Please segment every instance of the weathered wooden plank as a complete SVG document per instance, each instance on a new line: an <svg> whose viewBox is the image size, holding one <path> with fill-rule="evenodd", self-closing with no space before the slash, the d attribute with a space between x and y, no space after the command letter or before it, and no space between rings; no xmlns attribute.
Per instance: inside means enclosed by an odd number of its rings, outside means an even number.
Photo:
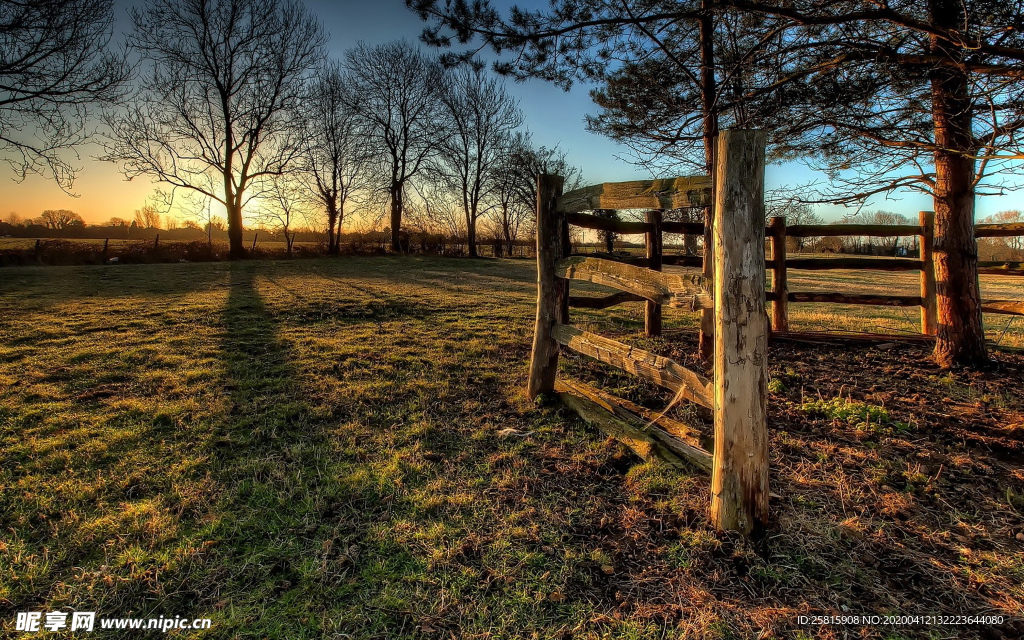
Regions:
<svg viewBox="0 0 1024 640"><path fill-rule="evenodd" d="M568 213L567 218L569 224L588 229L612 232L625 235L649 233L650 225L644 222L626 221L609 218L605 218L593 215L580 213Z"/></svg>
<svg viewBox="0 0 1024 640"><path fill-rule="evenodd" d="M554 211L554 203L562 189L563 179L557 176L539 175L537 179L537 249L538 291L534 341L532 348L527 394L531 400L543 393L551 393L554 388L559 350L557 343L551 334L552 328L559 319L564 319L567 314L563 312L568 296L568 281L557 279L555 265L563 250L563 216Z"/></svg>
<svg viewBox="0 0 1024 640"><path fill-rule="evenodd" d="M857 258L842 257L835 258L788 258L785 264L788 269L813 270L831 270L840 269L897 271L922 270L923 260L900 258L872 257Z"/></svg>
<svg viewBox="0 0 1024 640"><path fill-rule="evenodd" d="M646 211L646 221L651 228L645 236L645 250L648 263L647 268L658 272L662 271L662 255L663 251L662 236L662 212L658 210ZM660 336L662 328L662 305L648 300L645 304L645 315L644 320L646 336L653 337Z"/></svg>
<svg viewBox="0 0 1024 640"><path fill-rule="evenodd" d="M713 447L713 438L699 429L679 420L665 416L662 412L657 412L638 405L626 399L616 396L594 386L575 380L561 379L565 384L571 386L575 392L601 404L605 405L621 417L640 420L645 424L654 426L663 431L674 441L680 441L694 448L710 452Z"/></svg>
<svg viewBox="0 0 1024 640"><path fill-rule="evenodd" d="M721 132L716 140L713 238L714 304L714 415L715 437L711 491L711 519L719 529L737 531L748 536L756 536L767 526L769 497L768 472L768 444L766 399L768 378L768 326L765 305L764 238L764 152L766 133L759 131L727 130Z"/></svg>
<svg viewBox="0 0 1024 640"><path fill-rule="evenodd" d="M668 265L701 268L703 264L703 257L699 256L677 255L668 254L662 256L662 261L663 265Z"/></svg>
<svg viewBox="0 0 1024 640"><path fill-rule="evenodd" d="M922 229L915 225L880 225L858 224L828 224L826 225L792 225L787 228L787 236L792 237L824 237L847 236L896 237L921 235Z"/></svg>
<svg viewBox="0 0 1024 640"><path fill-rule="evenodd" d="M975 224L975 237L1007 237L1024 236L1024 223L1006 223L1002 224Z"/></svg>
<svg viewBox="0 0 1024 640"><path fill-rule="evenodd" d="M704 281L701 276L659 272L618 262L589 257L576 256L563 259L556 264L556 274L562 278L583 280L626 291L638 295L655 302L678 308L701 309L710 308L714 302L703 286Z"/></svg>
<svg viewBox="0 0 1024 640"><path fill-rule="evenodd" d="M711 382L703 376L682 366L668 358L566 325L556 324L551 333L556 341L578 353L619 368L658 385L680 394L683 398L710 408L713 406L713 394Z"/></svg>
<svg viewBox="0 0 1024 640"><path fill-rule="evenodd" d="M629 302L645 302L646 298L626 292L617 292L611 295L600 297L570 296L569 303L570 307L597 309L604 309L624 303Z"/></svg>
<svg viewBox="0 0 1024 640"><path fill-rule="evenodd" d="M698 235L703 235L705 226L703 222L685 222L667 221L663 223L663 233Z"/></svg>
<svg viewBox="0 0 1024 640"><path fill-rule="evenodd" d="M556 205L560 211L567 213L601 209L672 209L695 206L706 206L710 198L710 178L706 176L692 176L666 179L605 183L571 191L559 198Z"/></svg>
<svg viewBox="0 0 1024 640"><path fill-rule="evenodd" d="M903 307L920 306L924 303L921 296L894 296L846 294L834 292L789 292L789 302L806 303L827 303L884 306L894 306Z"/></svg>
<svg viewBox="0 0 1024 640"><path fill-rule="evenodd" d="M590 425L604 432L627 446L643 459L648 461L656 459L677 468L684 469L686 465L681 458L636 425L624 420L593 401L568 390L560 381L556 386L556 392L560 400Z"/></svg>
<svg viewBox="0 0 1024 640"><path fill-rule="evenodd" d="M788 331L788 279L787 268L789 264L787 257L786 234L786 219L782 216L776 216L771 218L770 224L768 228L770 235L772 278L772 291L775 295L772 305L771 326L773 332L783 332Z"/></svg>
<svg viewBox="0 0 1024 640"><path fill-rule="evenodd" d="M981 275L1013 276L1019 276L1024 275L1024 268L996 267L979 267L977 272Z"/></svg>
<svg viewBox="0 0 1024 640"><path fill-rule="evenodd" d="M633 255L612 254L604 252L596 252L592 253L580 253L570 254L570 257L595 258L628 264L635 266L647 268L649 264L649 260L645 257Z"/></svg>
<svg viewBox="0 0 1024 640"><path fill-rule="evenodd" d="M931 211L920 211L919 216L919 222L922 229L920 240L922 269L920 275L919 287L922 303L920 320L922 334L930 336L936 335L938 326L937 319L936 283L933 258L934 242L935 213Z"/></svg>
<svg viewBox="0 0 1024 640"><path fill-rule="evenodd" d="M982 300L982 312L1001 314L1024 315L1024 301L994 300Z"/></svg>

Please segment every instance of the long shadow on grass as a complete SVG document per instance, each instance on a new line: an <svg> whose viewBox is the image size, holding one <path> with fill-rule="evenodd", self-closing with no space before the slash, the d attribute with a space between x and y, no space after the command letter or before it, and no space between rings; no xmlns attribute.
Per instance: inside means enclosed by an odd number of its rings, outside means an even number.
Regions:
<svg viewBox="0 0 1024 640"><path fill-rule="evenodd" d="M222 347L226 370L226 388L231 402L223 425L214 442L213 469L224 490L217 529L216 565L220 570L210 577L210 590L226 595L229 617L222 623L238 634L266 630L267 622L259 607L276 602L300 580L296 573L303 549L296 542L297 509L302 503L303 477L298 473L302 466L297 460L318 436L309 426L308 408L302 400L288 348L281 341L278 328L257 289L256 270L251 264L236 264L231 267L229 291L224 311L225 336Z"/></svg>
<svg viewBox="0 0 1024 640"><path fill-rule="evenodd" d="M280 327L258 291L257 267L233 264L224 316L226 332L222 347L231 404L223 426L214 443L214 474L224 490L214 534L218 541L207 580L211 603L227 615L218 632L257 637L319 638L330 630L323 614L360 590L373 592L377 586L354 578L353 560L362 548L365 556L382 554L367 537L367 523L374 521L382 500L374 488L374 473L361 465L340 463L331 448L333 422L311 411L295 355L282 338ZM387 552L397 560L408 560L400 549ZM393 624L387 620L378 620L376 624Z"/></svg>

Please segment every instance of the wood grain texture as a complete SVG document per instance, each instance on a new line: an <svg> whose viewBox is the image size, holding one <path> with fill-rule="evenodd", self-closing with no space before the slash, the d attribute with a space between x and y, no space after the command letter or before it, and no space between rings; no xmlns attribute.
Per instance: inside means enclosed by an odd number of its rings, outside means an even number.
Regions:
<svg viewBox="0 0 1024 640"><path fill-rule="evenodd" d="M680 422L665 418L654 421L657 416L648 410L623 399L614 396L585 383L564 379L556 382L556 393L571 393L579 397L585 398L630 425L636 430L646 435L672 452L704 471L711 472L712 455L697 443L698 432ZM671 431L686 433L687 439L680 439Z"/></svg>
<svg viewBox="0 0 1024 640"><path fill-rule="evenodd" d="M921 211L919 215L919 220L922 231L920 238L921 255L920 294L922 299L920 323L922 335L935 336L937 331L936 283L933 257L934 243L935 213L931 211Z"/></svg>
<svg viewBox="0 0 1024 640"><path fill-rule="evenodd" d="M646 298L626 292L618 292L610 295L601 297L579 296L569 296L569 303L570 307L595 309L603 309L629 302L646 302Z"/></svg>
<svg viewBox="0 0 1024 640"><path fill-rule="evenodd" d="M576 256L560 260L556 266L556 274L562 278L583 280L629 292L655 302L677 308L700 309L712 308L713 302L704 285L704 280L701 276L659 272L619 262L590 257Z"/></svg>
<svg viewBox="0 0 1024 640"><path fill-rule="evenodd" d="M531 400L543 393L553 393L556 374L559 348L551 334L552 328L559 319L564 319L563 312L568 303L568 282L557 277L555 266L563 251L563 219L554 209L554 202L561 192L563 180L560 176L539 175L537 179L537 255L538 285L537 308L534 337L532 348L527 394Z"/></svg>
<svg viewBox="0 0 1024 640"><path fill-rule="evenodd" d="M1001 314L1024 315L1024 301L994 300L982 300L982 312Z"/></svg>
<svg viewBox="0 0 1024 640"><path fill-rule="evenodd" d="M672 209L695 206L706 206L710 198L710 178L706 176L694 176L664 179L605 183L587 187L568 192L557 200L557 210L567 213L601 209Z"/></svg>
<svg viewBox="0 0 1024 640"><path fill-rule="evenodd" d="M629 345L566 325L556 324L552 331L552 336L557 342L578 353L621 369L679 394L685 399L702 405L709 408L713 406L713 394L711 382L703 376L680 365L669 358L657 355Z"/></svg>
<svg viewBox="0 0 1024 640"><path fill-rule="evenodd" d="M875 306L885 306L908 307L920 306L924 303L921 296L903 296L869 295L849 294L834 292L789 292L789 302L806 303L824 303L849 304Z"/></svg>
<svg viewBox="0 0 1024 640"><path fill-rule="evenodd" d="M719 529L737 531L748 536L757 536L768 524L768 443L766 402L768 375L768 320L765 309L764 244L764 148L766 135L759 131L731 130L721 132L717 140L713 243L715 305L714 350L714 414L715 436L711 493L711 519Z"/></svg>
<svg viewBox="0 0 1024 640"><path fill-rule="evenodd" d="M595 230L608 231L623 235L644 234L650 232L650 227L647 223L641 222L617 220L610 218L606 218L588 214L578 213L568 213L567 218L569 224L583 228Z"/></svg>
<svg viewBox="0 0 1024 640"><path fill-rule="evenodd" d="M645 252L648 263L647 268L658 272L662 271L663 238L662 233L662 212L658 210L646 211L646 221L650 228L645 237ZM662 307L660 303L648 300L645 304L645 314L644 319L645 335L649 337L661 336L662 327Z"/></svg>
<svg viewBox="0 0 1024 640"><path fill-rule="evenodd" d="M772 281L772 291L775 295L772 305L771 328L773 332L784 332L789 330L788 319L788 279L787 268L789 263L787 259L786 232L786 219L782 216L772 217L768 229L770 234Z"/></svg>
<svg viewBox="0 0 1024 640"><path fill-rule="evenodd" d="M1024 236L1024 223L1006 223L1002 224L975 224L975 237L1007 237Z"/></svg>
<svg viewBox="0 0 1024 640"><path fill-rule="evenodd" d="M836 258L791 258L786 260L785 264L788 269L811 270L835 270L839 269L862 270L899 271L921 270L923 266L922 260L903 258L871 257L838 257Z"/></svg>
<svg viewBox="0 0 1024 640"><path fill-rule="evenodd" d="M825 237L848 236L896 237L920 235L922 229L915 225L878 225L856 224L829 224L827 225L792 225L788 227L787 233L788 237Z"/></svg>
<svg viewBox="0 0 1024 640"><path fill-rule="evenodd" d="M671 466L682 469L687 467L680 457L634 423L623 419L592 400L570 391L560 380L555 387L560 400L589 424L626 445L641 458L648 461L657 459Z"/></svg>

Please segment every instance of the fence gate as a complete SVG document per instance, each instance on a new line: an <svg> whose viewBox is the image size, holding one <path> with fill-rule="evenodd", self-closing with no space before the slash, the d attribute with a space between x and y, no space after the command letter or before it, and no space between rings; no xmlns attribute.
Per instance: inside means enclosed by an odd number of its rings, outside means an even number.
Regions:
<svg viewBox="0 0 1024 640"><path fill-rule="evenodd" d="M537 229L538 289L537 315L528 388L529 398L552 392L589 423L620 439L644 458L656 457L680 465L683 459L711 473L711 518L717 527L750 535L762 530L768 519L768 473L766 416L768 323L765 308L764 210L763 189L765 136L762 132L735 130L718 135L714 192L713 253L705 252L713 261L713 281L709 283L703 276L661 272L661 232L687 232L690 224L661 222L661 210L706 204L711 185L707 177L602 184L562 194L562 177L538 175ZM570 326L569 306L604 308L631 301L645 301L645 329L650 336L660 332L661 305L714 314L714 382L670 359ZM631 373L714 411L714 439L709 453L692 428L586 384L570 380L556 380L559 350L563 347ZM586 228L647 235L647 255L642 267L603 257L570 255L569 224ZM575 278L620 290L603 298L576 298L569 296L569 282ZM646 222L621 222L579 212L600 209L649 209Z"/></svg>

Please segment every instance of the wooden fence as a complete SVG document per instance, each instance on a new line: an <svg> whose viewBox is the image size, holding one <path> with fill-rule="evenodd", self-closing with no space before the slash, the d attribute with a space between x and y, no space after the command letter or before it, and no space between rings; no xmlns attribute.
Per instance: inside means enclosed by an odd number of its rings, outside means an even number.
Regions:
<svg viewBox="0 0 1024 640"><path fill-rule="evenodd" d="M662 272L661 234L675 228L661 221L660 209L707 205L711 185L706 177L604 184L561 195L562 179L556 176L539 176L537 214L538 304L528 389L529 398L552 392L588 422L621 440L645 458L656 457L677 465L687 461L712 473L711 516L718 528L751 534L763 529L768 517L768 476L766 410L768 329L765 315L763 176L764 172L764 134L753 131L725 131L718 136L713 233L713 282L703 276ZM672 360L571 326L570 307L604 308L628 301L645 301L645 328L650 335L659 332L662 305L707 313L714 318L714 382ZM560 347L627 371L674 393L676 399L696 403L713 411L714 437L710 452L696 430L578 381L556 380ZM568 225L646 235L647 252L642 266L597 256L572 256ZM588 209L653 209L645 222L617 222L579 212ZM620 290L601 299L569 296L569 281L584 280Z"/></svg>
<svg viewBox="0 0 1024 640"><path fill-rule="evenodd" d="M828 224L822 225L787 225L784 217L772 217L765 231L770 254L764 266L770 273L771 289L766 292L766 300L771 302L771 326L774 333L789 333L789 303L820 303L909 307L920 307L920 332L926 336L934 336L937 330L936 309L936 284L933 258L934 238L934 212L919 212L919 225ZM663 233L704 235L704 223L662 222L662 211L655 210L646 212L646 222L621 221L575 212L566 214L568 223L589 229L612 232L623 235L645 234L646 257L629 257L597 253L588 255L618 260L631 265L660 271L665 264L701 268L704 257L663 254ZM919 295L853 294L835 291L793 291L789 288L789 270L837 270L920 271ZM919 237L920 258L878 257L788 257L786 238L835 237L840 236L901 237ZM980 224L975 226L975 237L1004 237L1024 235L1024 223ZM1024 263L978 262L979 274L1013 276L1024 276ZM1024 315L1024 302L1009 300L982 300L982 310L988 313ZM589 298L574 299L581 307L604 308L642 298L621 293L599 299ZM661 305L648 302L645 314L645 328L648 335L659 335L661 324ZM689 186L698 185L701 178L687 178Z"/></svg>
<svg viewBox="0 0 1024 640"><path fill-rule="evenodd" d="M778 216L764 225L763 181L764 135L750 131L726 131L718 136L714 203L708 176L602 184L562 194L562 177L538 176L537 227L538 303L528 389L530 399L552 392L588 422L627 444L645 459L656 458L681 466L686 462L712 474L711 518L718 528L755 534L767 523L768 479L766 412L768 331L787 333L789 303L830 303L921 307L921 333L931 337L936 331L936 283L933 258L935 231L933 212L920 212L918 225L789 225ZM663 305L702 313L702 333L714 335L713 381L671 360L570 325L570 308L604 309L627 302L645 302L645 334L660 335ZM696 429L579 381L557 379L559 350L566 349L626 371L673 392L675 401L686 400L713 411L714 436L711 442ZM920 290L917 296L873 295L789 290L788 271L842 269L920 272ZM919 258L787 257L786 238L827 236L919 237ZM663 221L663 210L714 204L713 235L707 264L704 257L664 254L663 234L704 235L704 224ZM573 254L569 225L626 235L643 234L646 250L643 256L598 253ZM987 224L975 226L975 237L1024 236L1024 224ZM570 280L587 281L619 290L600 297L570 295ZM645 221L625 221L592 215L587 210L646 209ZM983 312L1024 314L1024 301L984 300ZM1024 275L1021 264L979 263L980 274ZM696 267L702 272L662 271L665 265ZM766 269L770 271L771 290L765 291ZM770 322L765 310L771 302Z"/></svg>

